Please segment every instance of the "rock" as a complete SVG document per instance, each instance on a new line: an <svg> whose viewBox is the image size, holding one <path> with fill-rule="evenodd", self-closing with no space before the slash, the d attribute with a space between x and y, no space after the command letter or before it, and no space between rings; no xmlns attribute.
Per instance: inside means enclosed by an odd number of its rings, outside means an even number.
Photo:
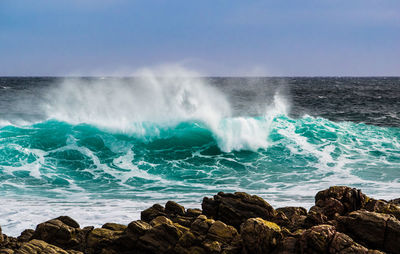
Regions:
<svg viewBox="0 0 400 254"><path fill-rule="evenodd" d="M173 250L176 244L183 234L183 232L167 218L157 219L157 223L154 223L155 226L146 231L144 235L139 238L138 243L138 247L143 250L150 253L165 253Z"/></svg>
<svg viewBox="0 0 400 254"><path fill-rule="evenodd" d="M63 216L58 218L47 221L38 225L32 237L34 239L42 240L48 243L55 245L64 249L70 249L81 250L84 240L85 236L83 232L78 228L76 228L77 224L74 220L66 216Z"/></svg>
<svg viewBox="0 0 400 254"><path fill-rule="evenodd" d="M1 225L0 228L0 243L1 245L4 240L4 236L3 238L2 232Z"/></svg>
<svg viewBox="0 0 400 254"><path fill-rule="evenodd" d="M312 210L310 210L310 211L305 219L303 224L305 228L308 228L316 225L325 224L329 221L328 220L327 216L322 213L323 212Z"/></svg>
<svg viewBox="0 0 400 254"><path fill-rule="evenodd" d="M189 209L191 208L187 209L187 210L185 215L189 217L192 217L196 218L203 213L202 212L200 209Z"/></svg>
<svg viewBox="0 0 400 254"><path fill-rule="evenodd" d="M46 243L45 241L34 239L22 245L22 247L18 250L14 252L17 254L62 254L82 253L83 252L70 251L66 251L56 246Z"/></svg>
<svg viewBox="0 0 400 254"><path fill-rule="evenodd" d="M170 214L183 215L185 214L185 208L177 203L173 201L168 201L165 206L165 212Z"/></svg>
<svg viewBox="0 0 400 254"><path fill-rule="evenodd" d="M388 202L399 206L400 206L400 198L396 198L398 199L393 199Z"/></svg>
<svg viewBox="0 0 400 254"><path fill-rule="evenodd" d="M167 216L166 212L165 214L165 208L158 204L154 204L153 206L141 212L141 220L146 221L144 222L149 222L155 218L159 216Z"/></svg>
<svg viewBox="0 0 400 254"><path fill-rule="evenodd" d="M114 223L107 223L103 225L102 228L109 229L115 231L122 231L126 230L127 226L125 225Z"/></svg>
<svg viewBox="0 0 400 254"><path fill-rule="evenodd" d="M122 235L122 231L116 231L104 228L95 228L95 229L91 231L88 235L87 242L87 247L95 249L102 249L102 248L107 246L112 245L115 240Z"/></svg>
<svg viewBox="0 0 400 254"><path fill-rule="evenodd" d="M366 205L365 204L365 209L372 212L376 212L381 213L390 214L394 216L399 220L400 220L400 206L395 203L391 202L387 202L383 200L380 200L370 199Z"/></svg>
<svg viewBox="0 0 400 254"><path fill-rule="evenodd" d="M168 218L164 216L159 216L155 218L151 221L150 220L150 225L153 227L163 224L166 224L173 225L173 222Z"/></svg>
<svg viewBox="0 0 400 254"><path fill-rule="evenodd" d="M353 239L346 235L342 233L336 231L335 227L330 225L318 225L304 231L299 241L299 251L302 253L352 253L368 253L368 249L364 247L353 241Z"/></svg>
<svg viewBox="0 0 400 254"><path fill-rule="evenodd" d="M0 249L0 254L14 254L14 250L6 248L4 249Z"/></svg>
<svg viewBox="0 0 400 254"><path fill-rule="evenodd" d="M220 221L215 221L210 227L207 234L207 238L209 239L218 241L222 243L229 244L238 234L237 230L232 226L226 224Z"/></svg>
<svg viewBox="0 0 400 254"><path fill-rule="evenodd" d="M222 248L222 244L220 242L216 241L207 241L203 243L204 248L207 252L208 253L212 254L216 254L220 253Z"/></svg>
<svg viewBox="0 0 400 254"><path fill-rule="evenodd" d="M328 219L332 219L337 215L343 215L353 211L358 210L364 207L368 199L369 198L359 190L345 186L333 186L328 189L318 192L315 197L315 202L316 206L320 208L320 212L328 217ZM313 211L313 208L309 209Z"/></svg>
<svg viewBox="0 0 400 254"><path fill-rule="evenodd" d="M199 215L193 223L192 222L191 229L194 233L195 232L200 235L206 235L208 231L211 226L215 221L212 219L208 219L207 216L203 215Z"/></svg>
<svg viewBox="0 0 400 254"><path fill-rule="evenodd" d="M274 250L281 240L282 238L281 230L279 226L272 222L267 221L260 218L252 218L245 221L241 226L241 235L243 242L244 247L248 253L252 253L256 254L260 253L270 253Z"/></svg>
<svg viewBox="0 0 400 254"><path fill-rule="evenodd" d="M381 250L394 253L400 253L400 231L400 221L395 218L395 217L385 214L362 210L351 212L348 216L342 216L338 218L338 223L340 230L347 234L360 243L369 248Z"/></svg>
<svg viewBox="0 0 400 254"><path fill-rule="evenodd" d="M146 231L150 229L151 227L149 223L140 220L136 221L130 222L127 228L124 232L119 238L115 240L115 245L120 246L120 249L124 249L128 250L137 248L137 240L146 233Z"/></svg>
<svg viewBox="0 0 400 254"><path fill-rule="evenodd" d="M265 201L261 198L255 195L252 196L246 193L241 192L231 193L226 193L220 192L212 198L205 197L202 203L203 213L209 217L223 222L233 226L239 230L241 224L249 218L253 218L258 217L265 219L272 219L276 213L272 206Z"/></svg>
<svg viewBox="0 0 400 254"><path fill-rule="evenodd" d="M73 219L68 216L61 216L57 218L56 219L56 220L60 220L61 221L65 224L73 228L80 228L80 225Z"/></svg>
<svg viewBox="0 0 400 254"><path fill-rule="evenodd" d="M35 231L32 229L27 229L25 230L24 230L18 238L17 238L19 242L28 242L32 237Z"/></svg>
<svg viewBox="0 0 400 254"><path fill-rule="evenodd" d="M307 217L307 211L305 208L301 207L282 207L284 208L280 208L276 209L277 215L276 213L275 217L270 220L276 223L281 226L283 226L287 228L292 231L299 229L304 227L304 223Z"/></svg>

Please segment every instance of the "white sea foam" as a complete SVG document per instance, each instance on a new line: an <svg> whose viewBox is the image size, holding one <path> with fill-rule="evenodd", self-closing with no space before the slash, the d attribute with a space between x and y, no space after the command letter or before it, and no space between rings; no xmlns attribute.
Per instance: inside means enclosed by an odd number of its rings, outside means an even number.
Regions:
<svg viewBox="0 0 400 254"><path fill-rule="evenodd" d="M49 117L74 124L85 123L94 125L111 130L136 135L146 139L158 136L163 129L172 128L182 122L195 121L200 122L212 131L222 151L228 151L245 149L254 150L267 147L270 127L272 120L279 114L286 114L288 110L288 103L277 92L273 102L266 102L266 108L264 116L259 119L248 117L232 117L232 111L226 96L217 89L207 84L204 79L196 78L197 74L179 67L165 67L157 70L144 69L135 73L136 79L123 80L119 79L104 79L92 81L83 79L67 79L60 85L49 92L47 103L43 106Z"/></svg>

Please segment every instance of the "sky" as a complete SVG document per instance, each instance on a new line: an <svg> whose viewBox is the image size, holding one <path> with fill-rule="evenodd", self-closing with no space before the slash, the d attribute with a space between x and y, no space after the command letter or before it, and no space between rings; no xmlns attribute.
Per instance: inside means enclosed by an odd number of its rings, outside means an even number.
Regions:
<svg viewBox="0 0 400 254"><path fill-rule="evenodd" d="M87 76L128 75L141 68L163 65L179 65L207 76L400 76L400 0L266 0L262 1L248 0L203 0L199 1L177 0L0 0L0 76Z"/></svg>

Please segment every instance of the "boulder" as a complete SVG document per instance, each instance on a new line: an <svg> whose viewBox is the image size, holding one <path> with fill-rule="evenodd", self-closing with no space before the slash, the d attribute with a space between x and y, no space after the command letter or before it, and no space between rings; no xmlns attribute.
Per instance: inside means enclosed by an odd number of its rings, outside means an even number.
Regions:
<svg viewBox="0 0 400 254"><path fill-rule="evenodd" d="M95 228L95 229L91 231L88 235L87 240L87 248L95 250L95 252L104 248L107 247L114 245L114 242L121 236L123 232L121 231L116 231L104 228Z"/></svg>
<svg viewBox="0 0 400 254"><path fill-rule="evenodd" d="M192 223L191 227L191 231L192 231L200 235L206 235L208 231L211 226L215 221L212 219L208 219L207 216L203 215L201 215L196 218L196 220Z"/></svg>
<svg viewBox="0 0 400 254"><path fill-rule="evenodd" d="M14 254L15 253L14 250L7 248L2 248L4 249L0 249L0 254Z"/></svg>
<svg viewBox="0 0 400 254"><path fill-rule="evenodd" d="M72 219L66 216L62 216L48 221L40 224L36 228L34 234L32 235L32 239L42 240L48 243L55 245L64 249L70 249L81 250L85 237L84 232L79 229L79 225Z"/></svg>
<svg viewBox="0 0 400 254"><path fill-rule="evenodd" d="M114 223L107 223L102 226L102 228L103 228L115 231L125 231L127 227L128 226L120 224Z"/></svg>
<svg viewBox="0 0 400 254"><path fill-rule="evenodd" d="M154 226L147 230L143 236L139 237L138 244L139 248L146 252L153 253L165 253L169 252L173 250L176 244L183 234L183 231L176 226L172 221L167 218L157 218L157 222L153 222Z"/></svg>
<svg viewBox="0 0 400 254"><path fill-rule="evenodd" d="M22 247L18 250L13 253L20 254L43 254L41 253L48 254L76 254L81 253L83 252L71 251L67 251L62 249L58 247L45 242L45 241L34 239L22 245Z"/></svg>
<svg viewBox="0 0 400 254"><path fill-rule="evenodd" d="M206 238L212 240L220 242L220 243L229 244L238 234L237 230L232 226L226 224L220 221L215 221L210 227L207 234Z"/></svg>
<svg viewBox="0 0 400 254"><path fill-rule="evenodd" d="M400 220L400 206L392 201L388 202L384 200L380 200L370 199L365 206L365 209L372 212L376 212L381 213L390 214L394 216L399 220Z"/></svg>
<svg viewBox="0 0 400 254"><path fill-rule="evenodd" d="M120 249L127 250L133 249L137 248L137 243L138 239L146 233L146 231L150 229L151 227L149 223L139 220L130 223L123 233L119 238L115 240L115 245L119 246Z"/></svg>
<svg viewBox="0 0 400 254"><path fill-rule="evenodd" d="M146 221L144 222L149 222L155 218L159 216L167 216L167 214L165 212L165 208L159 204L154 204L153 206L141 212L141 220Z"/></svg>
<svg viewBox="0 0 400 254"><path fill-rule="evenodd" d="M168 214L180 215L184 215L185 213L185 208L177 203L173 201L168 201L165 206L165 212Z"/></svg>
<svg viewBox="0 0 400 254"><path fill-rule="evenodd" d="M335 227L330 225L319 225L311 228L303 232L299 241L299 249L300 253L350 253L368 253L368 249L353 241L353 239L346 235L342 233L336 231Z"/></svg>
<svg viewBox="0 0 400 254"><path fill-rule="evenodd" d="M4 240L4 236L3 238L2 232L1 225L0 228L0 243L1 245Z"/></svg>
<svg viewBox="0 0 400 254"><path fill-rule="evenodd" d="M243 248L249 253L259 254L265 253L269 253L273 252L280 242L282 238L281 228L276 224L272 222L264 220L261 218L250 218L244 222L241 226L241 235L243 242Z"/></svg>
<svg viewBox="0 0 400 254"><path fill-rule="evenodd" d="M209 217L223 222L233 226L239 230L241 224L248 219L258 217L265 219L272 219L276 213L272 206L265 201L261 198L255 195L250 195L246 193L241 192L231 193L226 193L220 192L212 198L204 197L202 204L203 213Z"/></svg>
<svg viewBox="0 0 400 254"><path fill-rule="evenodd" d="M393 216L381 213L371 212L364 210L351 212L348 216L342 216L337 219L338 221L339 230L347 234L360 243L369 248L382 250L393 253L400 253L400 231L400 221Z"/></svg>
<svg viewBox="0 0 400 254"><path fill-rule="evenodd" d="M338 215L343 215L353 211L358 210L364 207L367 202L369 198L365 195L359 190L345 186L333 186L328 189L318 192L315 197L315 206L320 209L311 208L310 211L320 212L328 217L328 219L331 219Z"/></svg>
<svg viewBox="0 0 400 254"><path fill-rule="evenodd" d="M20 242L28 242L32 237L35 231L32 229L27 229L23 231L17 239Z"/></svg>
<svg viewBox="0 0 400 254"><path fill-rule="evenodd" d="M301 207L282 207L284 208L280 208L276 209L277 215L276 213L275 217L270 220L281 226L283 226L287 228L292 231L299 229L304 227L304 223L307 217L307 211L305 208Z"/></svg>

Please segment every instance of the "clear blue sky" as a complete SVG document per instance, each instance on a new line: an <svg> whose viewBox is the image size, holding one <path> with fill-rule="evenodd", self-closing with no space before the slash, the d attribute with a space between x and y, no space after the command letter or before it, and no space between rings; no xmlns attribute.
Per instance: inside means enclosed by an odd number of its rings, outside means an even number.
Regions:
<svg viewBox="0 0 400 254"><path fill-rule="evenodd" d="M208 75L301 75L305 76L312 75L400 75L400 0L267 0L263 1L207 0L192 1L188 0L79 0L0 0L0 76L16 75L103 75L119 73L123 75L139 68L173 63L182 65Z"/></svg>

